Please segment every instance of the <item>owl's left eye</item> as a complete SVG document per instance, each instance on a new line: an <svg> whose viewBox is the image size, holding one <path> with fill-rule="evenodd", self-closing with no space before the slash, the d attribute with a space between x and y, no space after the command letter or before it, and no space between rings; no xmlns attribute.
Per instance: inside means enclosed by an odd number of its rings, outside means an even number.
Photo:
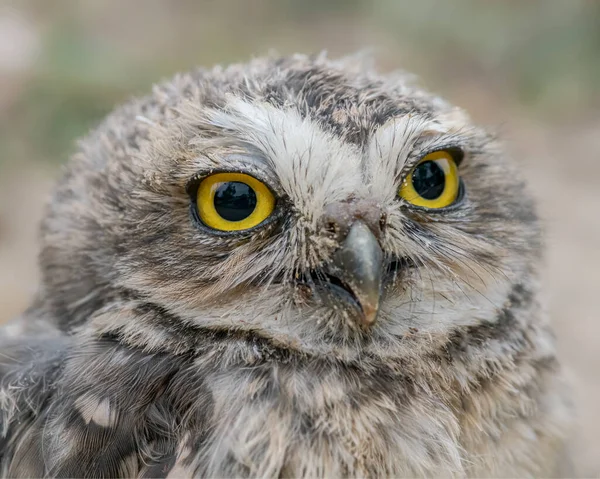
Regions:
<svg viewBox="0 0 600 479"><path fill-rule="evenodd" d="M457 200L460 189L460 180L457 165L451 153L447 151L436 151L425 156L410 172L402 184L398 193L401 198L417 206L433 209L443 208L451 205Z"/></svg>
<svg viewBox="0 0 600 479"><path fill-rule="evenodd" d="M275 207L275 197L266 185L252 176L242 173L226 173L213 174L203 179L198 186L196 202L199 218L207 227L221 231L237 231L246 230L259 225L271 215Z"/></svg>

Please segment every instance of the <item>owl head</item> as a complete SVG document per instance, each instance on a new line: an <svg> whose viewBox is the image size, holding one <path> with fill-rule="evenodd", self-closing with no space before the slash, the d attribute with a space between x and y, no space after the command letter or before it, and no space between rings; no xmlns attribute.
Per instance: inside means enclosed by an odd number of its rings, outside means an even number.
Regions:
<svg viewBox="0 0 600 479"><path fill-rule="evenodd" d="M297 55L283 58L261 58L242 64L179 75L114 112L81 143L49 205L43 223L41 265L44 282L37 305L52 315L63 329L91 331L156 350L193 348L195 338L213 334L248 336L308 354L329 354L344 357L420 354L461 328L493 319L515 285L532 275L539 244L536 221L530 198L493 136L474 126L462 111L413 85L403 74L380 76L362 61Z"/></svg>

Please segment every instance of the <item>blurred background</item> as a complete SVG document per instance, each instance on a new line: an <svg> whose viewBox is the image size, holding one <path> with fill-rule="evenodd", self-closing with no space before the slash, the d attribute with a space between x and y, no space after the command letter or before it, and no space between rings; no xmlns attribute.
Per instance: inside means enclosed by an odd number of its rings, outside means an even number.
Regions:
<svg viewBox="0 0 600 479"><path fill-rule="evenodd" d="M423 84L469 110L475 120L500 132L511 152L523 166L546 222L548 250L545 282L562 358L571 372L580 420L573 442L577 461L585 475L600 475L600 308L600 6L600 0L211 0L196 1L120 0L0 0L0 323L22 312L36 288L37 224L52 184L75 147L75 141L121 101L148 91L152 83L194 66L239 61L274 50L280 53L329 51L332 56L367 48L373 51L381 71L401 68L418 74Z"/></svg>

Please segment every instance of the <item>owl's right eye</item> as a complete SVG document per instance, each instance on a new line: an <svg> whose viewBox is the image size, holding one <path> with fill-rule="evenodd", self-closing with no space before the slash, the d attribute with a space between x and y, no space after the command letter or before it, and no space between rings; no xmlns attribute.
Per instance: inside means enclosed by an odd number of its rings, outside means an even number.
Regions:
<svg viewBox="0 0 600 479"><path fill-rule="evenodd" d="M460 190L460 179L456 162L449 151L436 151L427 155L412 169L399 190L399 196L413 205L431 209L438 209L448 207L457 200Z"/></svg>
<svg viewBox="0 0 600 479"><path fill-rule="evenodd" d="M259 225L271 215L275 207L275 197L266 185L252 176L242 173L233 173L225 172L211 175L203 179L198 186L196 202L199 218L207 227L220 231L240 231L249 229Z"/></svg>

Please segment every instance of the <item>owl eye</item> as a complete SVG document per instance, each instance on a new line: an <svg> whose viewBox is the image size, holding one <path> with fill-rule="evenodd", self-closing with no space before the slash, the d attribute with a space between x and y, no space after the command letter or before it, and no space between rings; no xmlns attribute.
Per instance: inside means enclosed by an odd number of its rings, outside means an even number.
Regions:
<svg viewBox="0 0 600 479"><path fill-rule="evenodd" d="M425 156L410 172L400 187L399 196L414 205L433 209L444 208L455 202L458 196L460 187L460 180L456 163L450 153L446 151L436 151Z"/></svg>
<svg viewBox="0 0 600 479"><path fill-rule="evenodd" d="M241 173L217 173L203 179L198 186L196 203L199 217L206 226L221 231L239 231L252 228L260 224L272 214L275 206L275 198L269 189L264 183L249 175Z"/></svg>

